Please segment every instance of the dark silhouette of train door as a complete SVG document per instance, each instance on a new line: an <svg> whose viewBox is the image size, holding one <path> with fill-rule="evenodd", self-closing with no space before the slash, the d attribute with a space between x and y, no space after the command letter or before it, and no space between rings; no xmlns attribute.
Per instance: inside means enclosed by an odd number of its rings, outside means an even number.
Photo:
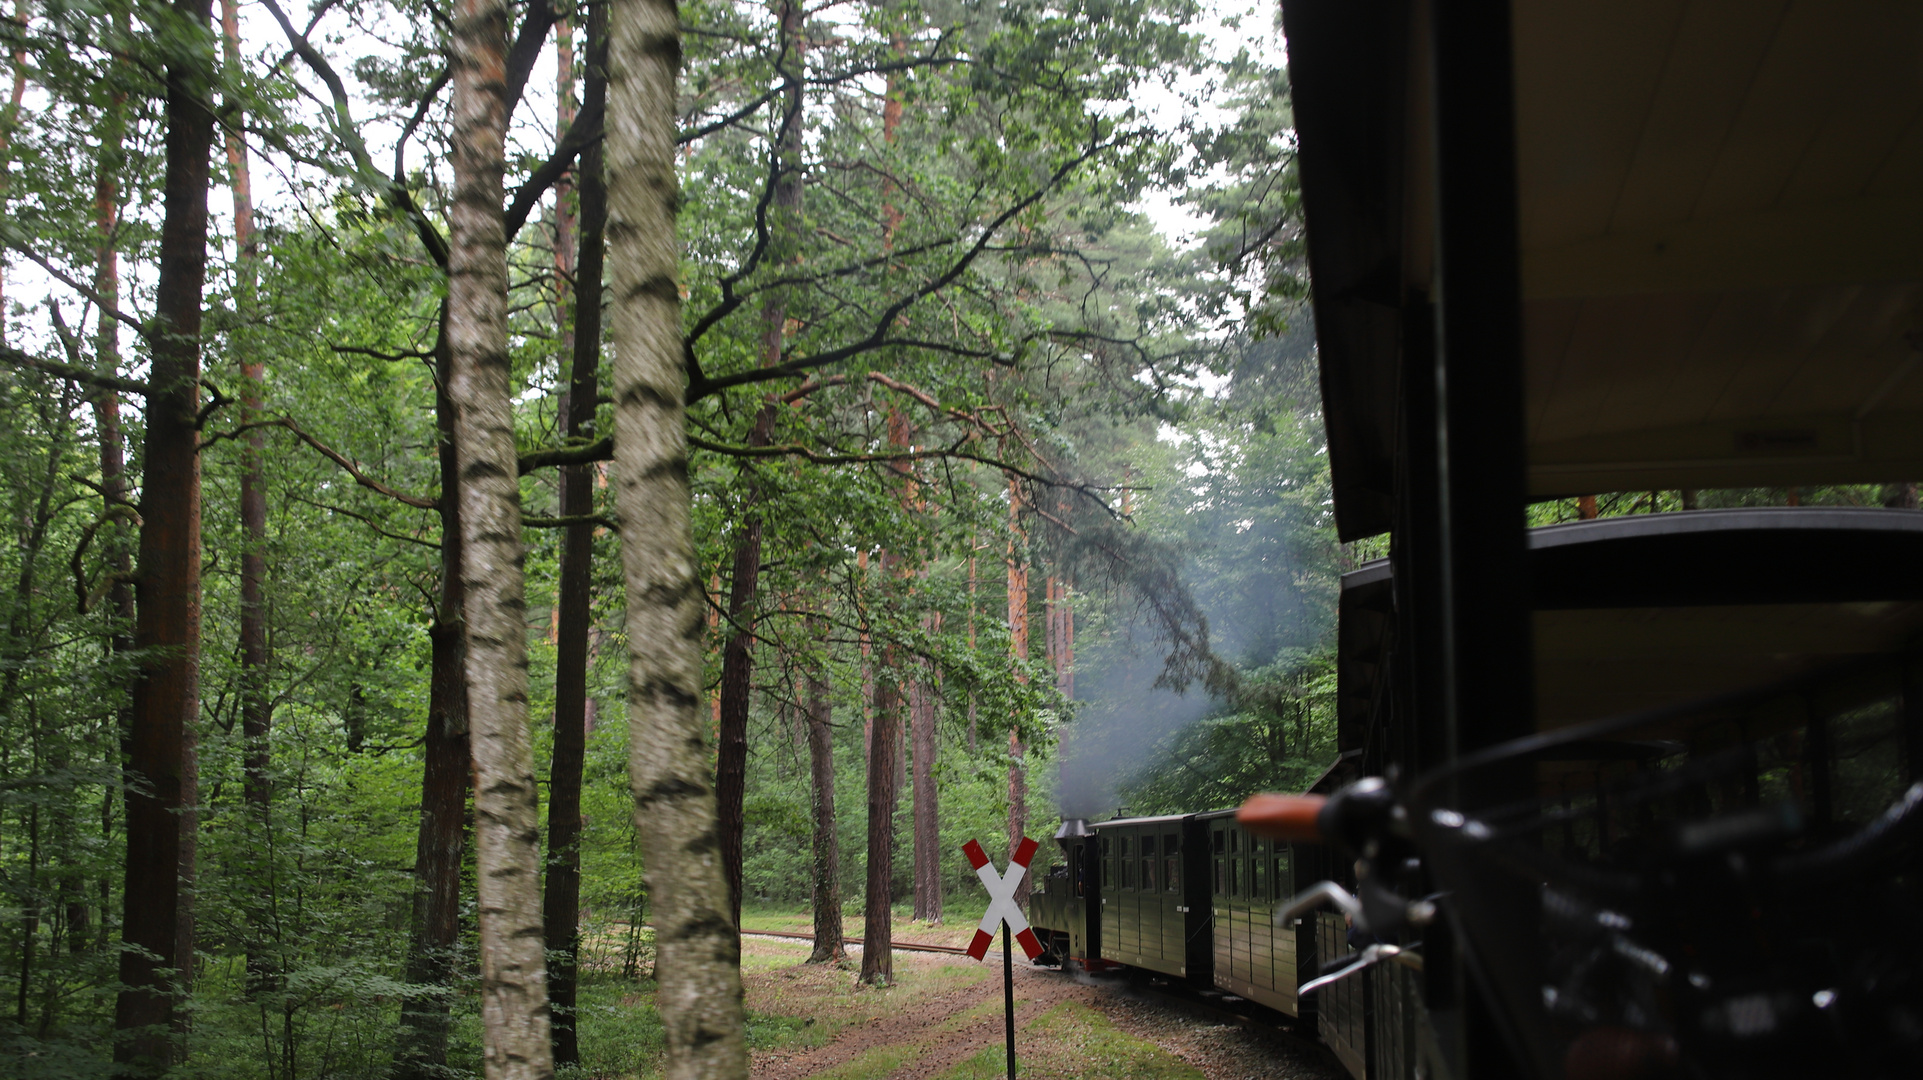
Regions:
<svg viewBox="0 0 1923 1080"><path fill-rule="evenodd" d="M1094 899L1098 891L1088 877L1087 841L1078 839L1069 845L1069 873L1071 885L1071 895L1067 902L1067 920L1070 937L1070 955L1078 958L1091 959L1099 956L1097 943L1092 939L1090 912L1099 906Z"/></svg>

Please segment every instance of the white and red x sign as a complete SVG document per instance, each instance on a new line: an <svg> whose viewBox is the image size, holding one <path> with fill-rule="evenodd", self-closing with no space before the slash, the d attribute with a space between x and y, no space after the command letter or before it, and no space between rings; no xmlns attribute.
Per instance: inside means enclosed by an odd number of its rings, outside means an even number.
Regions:
<svg viewBox="0 0 1923 1080"><path fill-rule="evenodd" d="M1006 872L997 873L978 841L969 840L962 849L991 897L991 901L968 950L973 959L982 960L993 939L996 926L1004 921L1031 961L1042 954L1043 949L1015 898L1015 892L1039 845L1033 839L1024 837L1017 848Z"/></svg>

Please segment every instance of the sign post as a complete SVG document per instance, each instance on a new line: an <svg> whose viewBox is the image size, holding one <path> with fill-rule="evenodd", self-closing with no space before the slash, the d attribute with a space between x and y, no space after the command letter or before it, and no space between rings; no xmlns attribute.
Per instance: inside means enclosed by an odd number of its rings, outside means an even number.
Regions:
<svg viewBox="0 0 1923 1080"><path fill-rule="evenodd" d="M999 924L1003 937L1007 1080L1015 1080L1014 1005L1012 987L1012 940L1019 941L1031 961L1040 956L1043 949L1015 899L1015 892L1039 845L1033 839L1024 837L1016 848L1006 872L997 873L979 842L971 839L962 849L990 896L990 902L967 953L976 960L983 960Z"/></svg>

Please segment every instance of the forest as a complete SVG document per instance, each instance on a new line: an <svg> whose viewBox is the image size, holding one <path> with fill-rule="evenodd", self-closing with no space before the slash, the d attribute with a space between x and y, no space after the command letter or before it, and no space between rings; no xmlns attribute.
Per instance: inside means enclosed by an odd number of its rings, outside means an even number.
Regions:
<svg viewBox="0 0 1923 1080"><path fill-rule="evenodd" d="M1302 273L1285 78L1267 9L1231 18L1183 0L864 0L860 3L432 0L17 0L0 26L8 93L0 119L0 443L7 538L0 559L0 1072L13 1077L744 1076L746 1049L783 1037L785 1019L743 1012L735 960L744 909L813 911L816 961L885 988L895 929L969 917L985 902L958 847L1051 835L1058 819L1306 785L1331 756L1329 643L1337 571L1371 554L1334 543ZM844 918L860 918L860 958L843 946Z"/></svg>

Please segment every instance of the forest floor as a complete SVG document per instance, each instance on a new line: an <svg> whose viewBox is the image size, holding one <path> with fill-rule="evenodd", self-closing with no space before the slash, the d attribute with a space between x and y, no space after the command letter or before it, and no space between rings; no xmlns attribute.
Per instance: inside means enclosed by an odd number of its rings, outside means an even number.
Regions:
<svg viewBox="0 0 1923 1080"><path fill-rule="evenodd" d="M1004 1075L1004 1013L999 942L985 964L961 955L896 951L894 958L895 985L882 990L858 984L859 946L850 946L847 969L805 964L809 943L751 936L743 942L742 967L749 1013L776 1037L757 1040L751 1071L756 1080L990 1080ZM1332 1080L1345 1076L1325 1052L1281 1033L1217 1022L1132 994L1124 980L1082 978L1030 965L1018 956L1013 968L1019 1075L1056 1080ZM899 921L893 937L900 942L964 946L974 932L974 917L951 917L943 927ZM750 912L743 922L748 929L809 932L808 916ZM846 933L859 937L860 920L850 919Z"/></svg>

